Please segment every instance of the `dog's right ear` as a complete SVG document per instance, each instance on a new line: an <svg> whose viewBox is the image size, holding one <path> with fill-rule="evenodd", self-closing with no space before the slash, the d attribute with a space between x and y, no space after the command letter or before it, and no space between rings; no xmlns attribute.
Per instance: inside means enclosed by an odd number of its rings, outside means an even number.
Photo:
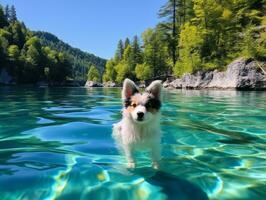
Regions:
<svg viewBox="0 0 266 200"><path fill-rule="evenodd" d="M134 82L129 79L125 79L123 83L122 96L122 98L124 101L129 99L133 94L134 96L134 94L139 92L138 88L135 84Z"/></svg>

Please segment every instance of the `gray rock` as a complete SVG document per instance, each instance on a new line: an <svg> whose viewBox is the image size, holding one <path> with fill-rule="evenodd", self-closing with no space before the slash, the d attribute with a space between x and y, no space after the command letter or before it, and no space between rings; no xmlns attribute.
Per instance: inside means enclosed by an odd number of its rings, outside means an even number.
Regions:
<svg viewBox="0 0 266 200"><path fill-rule="evenodd" d="M230 88L238 89L259 90L266 90L266 76L264 70L258 65L265 65L265 63L258 63L257 61L244 59L245 58L240 58L229 65L226 71L220 72L216 70L208 72L199 71L194 74L186 74L182 77L171 82L167 81L163 84L164 87L192 89L211 88L229 89Z"/></svg>
<svg viewBox="0 0 266 200"><path fill-rule="evenodd" d="M182 80L181 79L177 79L175 80L171 82L170 81L169 87L172 87L177 89L181 89L182 87Z"/></svg>
<svg viewBox="0 0 266 200"><path fill-rule="evenodd" d="M85 85L85 87L102 87L103 85L101 83L92 81L87 81Z"/></svg>
<svg viewBox="0 0 266 200"><path fill-rule="evenodd" d="M140 82L137 84L139 88L146 88L146 84L143 80L142 82Z"/></svg>
<svg viewBox="0 0 266 200"><path fill-rule="evenodd" d="M121 84L118 84L114 82L110 81L106 82L104 82L103 85L103 87L121 87Z"/></svg>

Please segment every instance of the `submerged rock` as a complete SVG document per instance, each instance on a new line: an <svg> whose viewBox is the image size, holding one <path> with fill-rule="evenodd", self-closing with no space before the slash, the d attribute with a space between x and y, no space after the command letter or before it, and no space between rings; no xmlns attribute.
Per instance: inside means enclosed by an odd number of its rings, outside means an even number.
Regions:
<svg viewBox="0 0 266 200"><path fill-rule="evenodd" d="M85 85L85 87L102 87L103 85L101 83L92 81L87 81Z"/></svg>
<svg viewBox="0 0 266 200"><path fill-rule="evenodd" d="M182 77L170 82L168 81L164 82L163 87L175 88L197 89L206 88L232 89L247 90L266 90L266 75L264 71L261 66L266 64L264 63L259 63L256 61L248 59L240 58L229 65L226 71L220 72L217 70L207 72L199 71L194 74L186 74Z"/></svg>

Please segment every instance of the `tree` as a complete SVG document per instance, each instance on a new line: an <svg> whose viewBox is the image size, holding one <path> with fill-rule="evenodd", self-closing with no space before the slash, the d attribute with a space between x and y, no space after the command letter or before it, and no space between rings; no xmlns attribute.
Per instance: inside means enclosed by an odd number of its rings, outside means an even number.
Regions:
<svg viewBox="0 0 266 200"><path fill-rule="evenodd" d="M163 35L162 34L159 30L147 29L142 35L144 46L144 60L143 58L145 65L146 65L151 68L152 73L152 77L160 76L166 74L169 68L169 60L167 46L166 44L161 41L163 41L162 39Z"/></svg>
<svg viewBox="0 0 266 200"><path fill-rule="evenodd" d="M5 18L7 22L9 22L10 16L10 14L9 5L6 5L5 8Z"/></svg>
<svg viewBox="0 0 266 200"><path fill-rule="evenodd" d="M136 68L135 69L136 77L141 80L143 81L148 79L152 78L152 70L148 65L144 63L145 64L137 64Z"/></svg>
<svg viewBox="0 0 266 200"><path fill-rule="evenodd" d="M26 32L23 28L21 23L17 21L16 21L10 25L10 30L12 34L13 38L12 43L17 45L21 50L23 46L26 41L26 37L25 32Z"/></svg>
<svg viewBox="0 0 266 200"><path fill-rule="evenodd" d="M117 48L114 58L114 62L118 63L119 62L121 61L123 57L124 49L123 41L121 40L119 40L117 47Z"/></svg>
<svg viewBox="0 0 266 200"><path fill-rule="evenodd" d="M203 37L203 33L200 28L189 23L186 23L182 29L180 35L180 44L179 42L180 50L180 58L178 62L176 64L174 71L176 75L181 75L184 73L191 73L199 69L201 69L201 50L203 42L204 42Z"/></svg>
<svg viewBox="0 0 266 200"><path fill-rule="evenodd" d="M171 49L172 57L173 66L175 66L176 60L176 46L177 38L176 21L176 16L177 4L177 0L170 0L160 9L159 14L160 17L168 17L168 20L172 21L170 22L172 26L172 33L171 37L170 44Z"/></svg>
<svg viewBox="0 0 266 200"><path fill-rule="evenodd" d="M111 59L107 61L104 74L103 75L103 80L104 82L111 81L115 81L116 77L115 64L114 60L112 59Z"/></svg>
<svg viewBox="0 0 266 200"><path fill-rule="evenodd" d="M251 58L249 57L255 58L259 60L265 61L266 59L266 31L265 33L266 28L260 27L257 28L249 27L245 32L243 49L243 53L245 56Z"/></svg>
<svg viewBox="0 0 266 200"><path fill-rule="evenodd" d="M130 41L129 38L126 38L125 41L124 45L124 49L125 49L129 46L127 45L130 45Z"/></svg>
<svg viewBox="0 0 266 200"><path fill-rule="evenodd" d="M16 10L14 6L15 5L12 5L10 11L10 21L11 23L17 21Z"/></svg>
<svg viewBox="0 0 266 200"><path fill-rule="evenodd" d="M116 82L121 83L122 83L125 78L129 77L130 73L131 75L131 69L130 71L129 65L126 64L124 60L122 61L117 65L116 64L115 69L117 74L116 78Z"/></svg>
<svg viewBox="0 0 266 200"><path fill-rule="evenodd" d="M100 74L98 70L95 66L92 65L89 70L88 72L87 79L91 81L98 82L100 81Z"/></svg>
<svg viewBox="0 0 266 200"><path fill-rule="evenodd" d="M139 64L143 62L143 53L141 48L139 42L138 36L134 36L134 38L132 44L132 48L133 60L135 67L138 63Z"/></svg>
<svg viewBox="0 0 266 200"><path fill-rule="evenodd" d="M10 45L8 48L8 56L11 61L17 61L20 55L20 51L17 45Z"/></svg>
<svg viewBox="0 0 266 200"><path fill-rule="evenodd" d="M7 22L5 14L2 6L0 4L0 28L2 28L6 26L7 26L8 23Z"/></svg>
<svg viewBox="0 0 266 200"><path fill-rule="evenodd" d="M177 46L179 30L182 25L193 16L193 1L191 0L168 0L166 4L161 7L159 11L159 17L166 19L163 23L159 24L160 29L164 32L165 36L165 40L168 44L172 60L173 65L174 67L179 54Z"/></svg>

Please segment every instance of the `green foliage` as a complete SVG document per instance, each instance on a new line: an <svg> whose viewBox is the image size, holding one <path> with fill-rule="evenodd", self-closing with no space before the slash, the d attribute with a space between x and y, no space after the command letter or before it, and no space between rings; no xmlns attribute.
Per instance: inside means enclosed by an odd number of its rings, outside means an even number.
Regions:
<svg viewBox="0 0 266 200"><path fill-rule="evenodd" d="M151 68L152 74L153 78L154 77L166 74L168 69L168 60L169 56L168 55L167 44L164 43L162 39L163 35L162 34L159 30L148 29L142 34L142 38L144 43L145 50L144 48L144 63Z"/></svg>
<svg viewBox="0 0 266 200"><path fill-rule="evenodd" d="M87 79L91 81L99 82L101 80L100 77L100 73L96 67L95 66L91 66L88 72Z"/></svg>
<svg viewBox="0 0 266 200"><path fill-rule="evenodd" d="M8 71L18 83L34 83L41 80L49 81L53 84L60 84L69 78L76 79L84 79L89 67L87 66L95 65L101 72L104 70L105 60L88 53L82 52L81 50L74 48L58 39L57 37L49 33L43 32L32 32L26 28L25 24L17 20L16 11L14 6L5 6L5 10L0 4L0 67L8 70Z"/></svg>
<svg viewBox="0 0 266 200"><path fill-rule="evenodd" d="M136 76L138 79L143 81L148 79L152 78L152 70L149 65L148 65L144 63L145 64L137 64L136 68L135 69Z"/></svg>
<svg viewBox="0 0 266 200"><path fill-rule="evenodd" d="M67 55L71 64L72 78L75 79L82 79L86 78L85 75L87 72L89 68L89 66L93 65L101 72L99 73L103 73L106 62L106 60L91 54L81 51L80 49L74 48L60 40L54 35L50 33L45 32L36 32L32 33L39 38L40 38L40 42L42 46L47 46L51 48L53 50L62 52Z"/></svg>
<svg viewBox="0 0 266 200"><path fill-rule="evenodd" d="M201 52L201 48L204 41L203 40L203 33L201 29L189 23L186 23L182 28L180 35L180 40L179 44L180 52L180 56L178 61L175 66L174 71L175 75L181 75L184 73L191 73L195 71L196 70L200 69L201 65L201 56L200 58Z"/></svg>
<svg viewBox="0 0 266 200"><path fill-rule="evenodd" d="M124 49L123 41L121 40L119 40L117 47L117 49L114 57L114 61L117 63L121 61L123 57Z"/></svg>
<svg viewBox="0 0 266 200"><path fill-rule="evenodd" d="M266 23L265 8L265 0L226 0L222 1L210 0L168 0L159 11L159 16L164 19L153 29L148 29L142 33L141 46L135 37L132 42L127 38L124 44L121 39L118 45L118 49L115 56L115 68L117 73L116 82L122 82L124 78L129 77L135 79L144 80L167 74L174 72L175 75L180 76L186 73L193 73L198 70L223 69L230 62L240 56L252 57L261 60L266 60L266 44L265 27Z"/></svg>
<svg viewBox="0 0 266 200"><path fill-rule="evenodd" d="M0 5L0 28L2 28L6 26L7 25L7 21L4 11L3 7Z"/></svg>
<svg viewBox="0 0 266 200"><path fill-rule="evenodd" d="M8 48L8 56L11 61L17 61L20 55L20 51L18 46L16 45L10 45Z"/></svg>
<svg viewBox="0 0 266 200"><path fill-rule="evenodd" d="M131 44L129 38L126 38L125 41L124 45L124 49L126 49L128 46L129 45Z"/></svg>
<svg viewBox="0 0 266 200"><path fill-rule="evenodd" d="M12 23L16 21L17 21L16 10L14 6L15 5L12 5L10 10L9 13L10 11L9 16L9 21Z"/></svg>
<svg viewBox="0 0 266 200"><path fill-rule="evenodd" d="M115 64L114 60L112 59L111 59L107 61L104 74L103 75L103 80L104 82L111 81L115 81L116 77Z"/></svg>
<svg viewBox="0 0 266 200"><path fill-rule="evenodd" d="M266 27L263 27L259 29L249 28L246 30L244 40L244 49L243 53L246 57L250 57L255 58L259 60L266 60Z"/></svg>
<svg viewBox="0 0 266 200"><path fill-rule="evenodd" d="M121 83L122 83L122 82L125 78L129 77L130 73L131 75L131 69L130 71L129 65L126 64L124 60L122 61L117 65L116 65L115 69L117 74L116 78L116 82Z"/></svg>

